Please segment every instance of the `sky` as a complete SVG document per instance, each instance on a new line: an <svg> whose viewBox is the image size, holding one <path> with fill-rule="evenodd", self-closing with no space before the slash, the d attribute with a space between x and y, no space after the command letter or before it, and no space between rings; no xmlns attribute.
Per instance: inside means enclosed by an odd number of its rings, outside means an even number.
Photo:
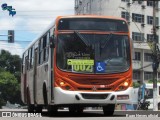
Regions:
<svg viewBox="0 0 160 120"><path fill-rule="evenodd" d="M13 54L17 54L21 56L23 51L28 44L32 41L41 33L51 24L55 19L57 16L62 15L73 15L74 13L74 0L0 0L0 50L3 49L8 50ZM8 6L12 6L16 11L16 15L12 17L13 16L9 16L9 12L7 10L3 11L1 7L2 3L3 5L5 2ZM15 32L15 43L8 43L7 41L8 37L2 35L6 35L8 34L8 30L14 30Z"/></svg>

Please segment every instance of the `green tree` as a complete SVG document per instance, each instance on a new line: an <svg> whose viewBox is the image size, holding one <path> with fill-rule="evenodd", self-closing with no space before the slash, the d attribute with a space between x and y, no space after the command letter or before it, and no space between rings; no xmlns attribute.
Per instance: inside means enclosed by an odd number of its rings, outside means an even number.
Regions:
<svg viewBox="0 0 160 120"><path fill-rule="evenodd" d="M0 103L1 101L0 105L2 105L6 104L6 101L10 101L12 103L17 103L17 97L16 97L18 93L20 90L20 86L15 76L9 72L3 71L3 69L0 73L0 94L1 92L0 97Z"/></svg>
<svg viewBox="0 0 160 120"><path fill-rule="evenodd" d="M0 68L6 69L5 70L10 72L10 73L14 74L20 84L20 74L21 66L20 61L21 63L21 58L17 55L11 55L11 53L7 51L3 50L2 49L0 56Z"/></svg>
<svg viewBox="0 0 160 120"><path fill-rule="evenodd" d="M5 101L10 101L12 103L17 103L22 104L21 98L20 95L20 74L21 66L20 61L21 63L21 58L17 55L11 55L11 53L7 51L3 50L1 50L0 59L0 94L1 92L0 97L0 106L1 106L7 102Z"/></svg>
<svg viewBox="0 0 160 120"><path fill-rule="evenodd" d="M136 82L133 82L133 87L136 88L140 87L140 83Z"/></svg>
<svg viewBox="0 0 160 120"><path fill-rule="evenodd" d="M151 79L147 81L149 82L147 83L152 83L153 85L153 80ZM157 83L160 83L160 80L157 80Z"/></svg>

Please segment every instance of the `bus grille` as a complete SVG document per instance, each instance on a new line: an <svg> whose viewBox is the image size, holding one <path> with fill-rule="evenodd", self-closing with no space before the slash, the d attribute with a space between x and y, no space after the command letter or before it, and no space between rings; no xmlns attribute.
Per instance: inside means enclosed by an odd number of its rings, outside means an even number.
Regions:
<svg viewBox="0 0 160 120"><path fill-rule="evenodd" d="M71 79L75 82L82 85L109 85L113 83L119 79L115 78L103 78L105 79L101 78L102 79L97 78L93 78L89 77L91 78L87 77L89 78L83 77L78 77L80 78L76 77L70 77L70 79Z"/></svg>
<svg viewBox="0 0 160 120"><path fill-rule="evenodd" d="M84 99L106 99L108 96L108 94L93 94L83 93L81 94Z"/></svg>
<svg viewBox="0 0 160 120"><path fill-rule="evenodd" d="M78 90L89 90L93 91L93 88L88 88L78 87ZM97 88L96 91L99 90L99 91L108 90L112 90L112 88Z"/></svg>

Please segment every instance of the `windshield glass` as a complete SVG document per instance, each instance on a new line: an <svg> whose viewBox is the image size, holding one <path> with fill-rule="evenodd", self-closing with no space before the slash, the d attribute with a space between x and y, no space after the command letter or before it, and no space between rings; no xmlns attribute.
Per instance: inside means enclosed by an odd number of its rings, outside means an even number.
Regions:
<svg viewBox="0 0 160 120"><path fill-rule="evenodd" d="M127 70L130 66L130 50L128 36L126 35L105 34L83 34L76 31L74 33L70 34L59 34L58 36L57 57L57 65L61 70L74 72L79 73L98 73L102 74L109 73L123 72Z"/></svg>

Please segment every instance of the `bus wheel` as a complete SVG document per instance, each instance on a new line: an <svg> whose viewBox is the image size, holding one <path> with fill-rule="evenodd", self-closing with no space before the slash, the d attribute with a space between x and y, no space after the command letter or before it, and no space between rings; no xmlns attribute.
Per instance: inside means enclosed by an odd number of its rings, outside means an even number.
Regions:
<svg viewBox="0 0 160 120"><path fill-rule="evenodd" d="M28 113L34 113L35 106L30 104L28 106Z"/></svg>
<svg viewBox="0 0 160 120"><path fill-rule="evenodd" d="M78 107L72 106L70 108L69 106L69 111L71 114L80 113L78 114L83 113L84 108L82 107Z"/></svg>
<svg viewBox="0 0 160 120"><path fill-rule="evenodd" d="M55 106L48 105L47 109L50 116L57 114L58 110L59 109Z"/></svg>
<svg viewBox="0 0 160 120"><path fill-rule="evenodd" d="M160 110L160 103L158 103L158 110Z"/></svg>
<svg viewBox="0 0 160 120"><path fill-rule="evenodd" d="M37 105L35 108L35 112L38 113L42 113L42 106L41 105Z"/></svg>
<svg viewBox="0 0 160 120"><path fill-rule="evenodd" d="M75 114L76 112L76 111L75 107L69 107L69 111L71 114Z"/></svg>
<svg viewBox="0 0 160 120"><path fill-rule="evenodd" d="M84 108L82 107L78 108L77 109L77 113L81 114L82 113L83 113Z"/></svg>
<svg viewBox="0 0 160 120"><path fill-rule="evenodd" d="M103 106L103 111L105 116L112 116L114 112L115 108L115 104L108 104L107 106Z"/></svg>
<svg viewBox="0 0 160 120"><path fill-rule="evenodd" d="M44 83L43 88L43 93L44 105L47 106L48 106L48 99L47 94L46 85Z"/></svg>
<svg viewBox="0 0 160 120"><path fill-rule="evenodd" d="M31 105L30 98L29 89L27 87L27 104L28 108L27 106L28 112L29 113L33 113L34 111L35 107L32 103Z"/></svg>

